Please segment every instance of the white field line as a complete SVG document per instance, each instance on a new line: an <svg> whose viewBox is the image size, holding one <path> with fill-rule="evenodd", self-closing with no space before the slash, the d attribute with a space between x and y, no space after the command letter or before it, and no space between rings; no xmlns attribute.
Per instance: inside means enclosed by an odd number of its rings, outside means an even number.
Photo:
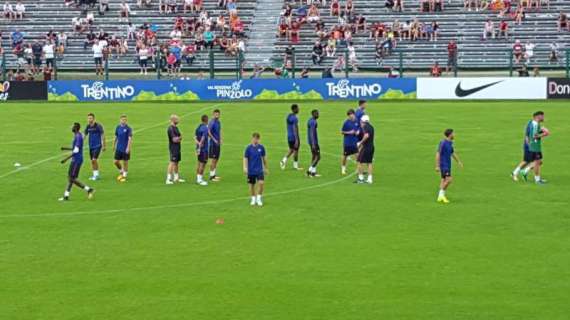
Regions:
<svg viewBox="0 0 570 320"><path fill-rule="evenodd" d="M26 166L16 169L12 170L0 175L0 179L7 177L16 173L24 171L32 168L42 164L61 157L61 154L59 154L54 156L43 159ZM189 116L193 114L199 113L209 109L214 108L221 104L215 104L210 106L202 108L198 110L192 111L179 117L182 118ZM162 121L162 122L146 127L133 131L133 133L138 133L161 126L169 121ZM110 142L113 140L109 137L105 142Z"/></svg>

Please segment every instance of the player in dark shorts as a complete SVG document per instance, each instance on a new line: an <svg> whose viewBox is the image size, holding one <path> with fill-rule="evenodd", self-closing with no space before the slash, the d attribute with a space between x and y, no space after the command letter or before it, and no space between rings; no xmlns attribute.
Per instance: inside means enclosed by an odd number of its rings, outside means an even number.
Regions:
<svg viewBox="0 0 570 320"><path fill-rule="evenodd" d="M374 144L374 127L370 124L370 120L368 115L363 115L361 118L360 123L362 139L357 143L358 150L359 150L357 158L358 166L358 176L357 183L365 183L372 184L373 180L372 176L373 172L373 161L375 149ZM365 165L367 168L367 180L364 179L364 173Z"/></svg>
<svg viewBox="0 0 570 320"><path fill-rule="evenodd" d="M460 167L464 167L453 147L454 133L453 129L447 129L444 133L444 139L440 143L437 150L435 159L436 161L436 172L441 173L440 189L437 200L437 202L446 204L450 202L449 201L446 196L446 191L452 181L451 170L451 160L452 158L457 162Z"/></svg>
<svg viewBox="0 0 570 320"><path fill-rule="evenodd" d="M87 117L88 123L85 129L84 135L89 137L89 152L93 173L92 177L88 178L91 180L98 180L100 179L98 159L100 155L100 153L106 149L106 145L103 126L99 123L95 121L95 116L93 113L89 113Z"/></svg>
<svg viewBox="0 0 570 320"><path fill-rule="evenodd" d="M308 177L318 177L321 175L317 174L317 166L321 158L320 152L320 148L318 140L318 125L319 111L315 109L311 113L312 117L309 119L307 124L308 130L307 134L308 138L308 143L310 147L312 156L311 163L310 167L306 173Z"/></svg>
<svg viewBox="0 0 570 320"><path fill-rule="evenodd" d="M532 155L529 149L529 134L531 130L532 124L532 120L529 120L526 126L525 131L523 143L523 159L515 168L511 174L511 178L516 182L519 181L518 175L521 175L525 181L527 181L529 172L534 166Z"/></svg>
<svg viewBox="0 0 570 320"><path fill-rule="evenodd" d="M293 165L294 170L302 170L298 164L298 156L300 145L300 138L298 124L298 119L299 107L296 103L291 106L291 113L286 117L287 135L288 145L289 151L283 158L280 162L280 166L283 171L286 167L288 159L292 156L294 160Z"/></svg>
<svg viewBox="0 0 570 320"><path fill-rule="evenodd" d="M203 186L207 186L208 182L203 180L203 175L205 167L208 161L208 136L209 132L208 127L208 116L204 114L201 118L201 122L195 131L195 137L197 160L197 166L196 173L197 177L196 182L199 185Z"/></svg>
<svg viewBox="0 0 570 320"><path fill-rule="evenodd" d="M181 160L181 143L182 137L178 127L179 121L179 117L173 114L170 118L170 124L167 130L167 134L169 143L169 163L167 171L166 185L170 185L178 182L182 183L186 180L181 179L179 175L179 163Z"/></svg>
<svg viewBox="0 0 570 320"><path fill-rule="evenodd" d="M264 146L260 144L260 134L255 132L252 136L251 144L246 147L243 160L243 170L246 176L251 196L251 200L250 204L253 206L263 206L262 197L264 189L264 175L268 173L268 168L266 158L266 152ZM257 190L256 192L256 186L258 186Z"/></svg>
<svg viewBox="0 0 570 320"><path fill-rule="evenodd" d="M73 185L85 190L88 196L88 200L92 198L95 190L85 185L78 180L79 173L83 162L83 137L80 131L80 123L73 123L72 130L74 137L71 148L62 147L61 150L71 151L71 154L61 161L62 164L66 162L70 159L71 160L68 172L68 183L64 193L63 197L59 198L60 201L65 201L69 200L70 193Z"/></svg>
<svg viewBox="0 0 570 320"><path fill-rule="evenodd" d="M341 174L346 176L346 166L348 157L358 153L358 149L357 145L358 141L358 137L360 134L360 127L353 109L349 109L347 112L347 118L343 124L341 131L341 133L343 136L343 155L341 161Z"/></svg>
<svg viewBox="0 0 570 320"><path fill-rule="evenodd" d="M221 113L219 109L214 109L212 119L208 125L209 133L208 131L209 139L209 146L208 155L211 160L210 165L210 172L209 179L216 182L220 180L220 177L218 176L216 171L218 162L221 154L222 134L222 128L220 118Z"/></svg>
<svg viewBox="0 0 570 320"><path fill-rule="evenodd" d="M125 182L127 178L128 170L128 163L130 159L132 142L132 129L128 126L127 121L127 115L121 115L120 120L120 124L116 127L114 143L113 144L115 152L114 159L114 163L119 171L119 175L116 180L120 182Z"/></svg>

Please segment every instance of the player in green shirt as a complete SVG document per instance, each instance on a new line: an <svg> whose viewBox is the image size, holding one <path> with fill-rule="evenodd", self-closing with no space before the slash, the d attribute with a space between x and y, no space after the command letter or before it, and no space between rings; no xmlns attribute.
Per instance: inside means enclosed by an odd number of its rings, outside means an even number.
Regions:
<svg viewBox="0 0 570 320"><path fill-rule="evenodd" d="M544 128L542 128L541 124L544 120L544 112L538 111L533 114L533 119L530 125L530 129L527 133L527 140L529 145L530 159L533 163L534 168L535 183L539 184L543 184L547 182L540 177L543 154L542 156L542 146L541 144L542 138L548 135L548 131Z"/></svg>

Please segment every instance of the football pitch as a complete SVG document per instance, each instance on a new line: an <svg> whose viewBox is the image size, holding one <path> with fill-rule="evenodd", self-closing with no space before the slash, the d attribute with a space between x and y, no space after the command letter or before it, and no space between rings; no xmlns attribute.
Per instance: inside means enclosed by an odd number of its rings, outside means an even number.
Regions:
<svg viewBox="0 0 570 320"><path fill-rule="evenodd" d="M92 103L72 104L36 103L8 103L0 106L0 319L362 319L568 319L570 315L570 203L569 102L369 102L367 111L376 130L374 185L354 185L355 175L340 175L341 127L347 108L356 108L356 102L300 102L301 165L308 168L310 151L306 143L306 123L312 108L320 109L319 130L322 159L318 169L323 177L310 179L289 167L282 172L278 163L287 150L285 119L291 103ZM90 111L105 128L107 140L111 139L120 115L125 112L134 131L128 182L118 183L112 161L111 142L101 158L101 181L91 182L87 149L80 179L97 190L94 200L87 200L84 191L73 188L70 202L57 202L66 185L67 166L58 162L66 155L58 150L72 142L71 123L85 124ZM192 137L202 114L211 114L214 108L220 108L224 139L218 173L223 179L204 188L194 184L196 159ZM533 111L544 110L551 135L543 140L545 185L512 181L508 175L521 159L524 128ZM270 165L263 208L250 207L242 161L244 149L254 131L260 132ZM434 169L435 150L446 128L456 129L455 149L465 163L465 169L453 168L454 181L448 192L451 205L436 204L439 176ZM169 152L166 130L171 113L180 114L183 139L181 172L186 184L164 185Z"/></svg>

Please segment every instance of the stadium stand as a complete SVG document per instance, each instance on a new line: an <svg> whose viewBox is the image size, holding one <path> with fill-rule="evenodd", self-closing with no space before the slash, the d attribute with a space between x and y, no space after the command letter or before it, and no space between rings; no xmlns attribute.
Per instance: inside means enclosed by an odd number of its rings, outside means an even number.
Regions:
<svg viewBox="0 0 570 320"><path fill-rule="evenodd" d="M529 64L543 68L560 67L565 63L562 50L567 49L570 39L570 31L558 31L557 24L559 12L570 12L570 2L561 0L551 1L549 8L528 11L520 25L516 23L516 16L510 16L516 11L517 3L513 2L511 11L500 18L498 10L465 10L463 0L432 0L436 3L442 3L444 7L440 12L421 12L420 7L424 0L411 2L404 0L404 7L402 11L388 9L384 0L353 0L354 20L363 15L367 31L353 32L352 39L358 67L367 70L382 70L389 66L398 67L400 63L400 51L403 65L407 69L427 69L436 61L445 66L447 62L447 44L453 39L458 45L457 63L461 68L478 69L507 68L510 62L510 52L516 39L524 46L528 40L536 46L535 53ZM84 49L86 34L73 31L72 20L81 28L92 18L91 29L98 33L101 29L110 37L107 41L129 49L115 50L108 59L110 70L139 70L135 39L128 39L125 46L120 45L128 38L129 22L138 30L144 24L148 29L156 31L157 44L165 44L171 40L176 18L180 16L186 27L190 19L199 19L199 13L182 13L184 1L176 0L178 13L160 13L160 3L167 5L171 0L151 0L127 1L131 12L128 19L121 16L122 1L110 0L99 0L109 4L109 10L99 15L99 4L75 6L81 0L21 0L27 10L23 19L11 19L4 15L0 22L3 49L6 54L6 67L17 68L18 58L12 51L11 34L18 29L24 34L24 44L31 44L36 40L45 41L46 35L50 30L56 33L65 32L67 36L64 58L56 59L58 68L68 70L93 70L93 54L90 48ZM312 46L318 38L314 23L301 23L298 40L276 35L287 4L281 0L237 0L238 15L244 26L243 39L249 39L243 43L237 41L225 52L216 46L214 50L215 70L234 70L236 66L236 51L245 52L246 68L256 65L282 65L288 45L295 49L297 68L307 67L321 69L343 64L346 43L338 43L335 56L325 57L322 64L315 66L311 60ZM376 58L376 41L370 38L370 28L376 23L384 23L386 32L398 20L402 29L406 21L415 21L427 25L436 20L439 27L438 39L400 40L396 33L394 48L381 59ZM319 1L310 1L319 4L318 13L327 33L336 25L350 23L349 16L339 22L339 17L330 15L331 0L324 5ZM221 14L225 16L225 23L229 24L228 8L223 6L227 0L203 0L203 7L214 20ZM209 69L209 58L206 50L197 50L192 65L187 60L183 63L186 69L205 70ZM307 1L288 3L294 21L301 15L310 15L309 7L299 10ZM483 40L485 22L489 19L494 22L495 39L491 36ZM509 39L499 36L499 23L504 20L509 24ZM549 51L553 43L558 44L559 61L549 61ZM190 36L182 36L182 43L187 44L202 39L194 33ZM340 12L345 11L346 1L340 1ZM216 28L215 33L219 40L223 32ZM493 7L497 0L484 2ZM138 6L137 2L146 2L151 4ZM17 3L11 2L14 11ZM328 43L323 37L323 46ZM227 39L232 37L226 32Z"/></svg>

